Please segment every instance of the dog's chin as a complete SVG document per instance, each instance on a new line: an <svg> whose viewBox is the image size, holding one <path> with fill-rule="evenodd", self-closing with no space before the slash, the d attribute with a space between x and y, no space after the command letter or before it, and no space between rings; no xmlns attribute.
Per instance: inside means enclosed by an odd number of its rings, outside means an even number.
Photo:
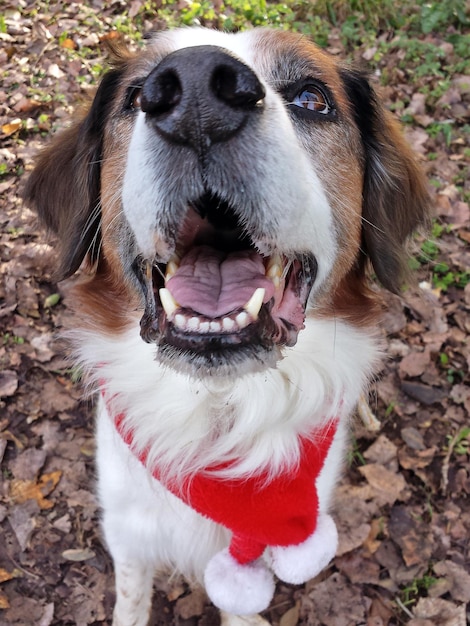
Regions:
<svg viewBox="0 0 470 626"><path fill-rule="evenodd" d="M270 368L274 368L281 357L281 351L277 346L270 350L261 346L251 345L235 348L220 348L216 346L210 347L203 351L194 351L178 348L163 341L159 346L157 352L157 360L164 365L178 372L197 379L207 378L218 379L240 377L261 372Z"/></svg>

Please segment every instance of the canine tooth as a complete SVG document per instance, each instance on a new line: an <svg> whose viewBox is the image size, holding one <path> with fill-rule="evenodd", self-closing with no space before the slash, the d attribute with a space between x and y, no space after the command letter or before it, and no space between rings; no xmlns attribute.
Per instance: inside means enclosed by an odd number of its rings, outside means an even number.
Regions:
<svg viewBox="0 0 470 626"><path fill-rule="evenodd" d="M232 318L228 317L224 317L222 321L222 326L223 330L227 332L231 332L235 327L236 326L235 322Z"/></svg>
<svg viewBox="0 0 470 626"><path fill-rule="evenodd" d="M251 317L253 321L257 320L259 312L263 303L265 292L265 288L257 288L248 302L243 307Z"/></svg>
<svg viewBox="0 0 470 626"><path fill-rule="evenodd" d="M185 315L181 314L176 314L174 319L173 322L176 327L183 330L186 330L187 326L187 319Z"/></svg>
<svg viewBox="0 0 470 626"><path fill-rule="evenodd" d="M249 316L247 312L246 311L242 311L235 317L235 321L238 325L240 329L242 329L249 325L251 321Z"/></svg>
<svg viewBox="0 0 470 626"><path fill-rule="evenodd" d="M277 276L281 277L283 264L280 254L275 254L270 257L267 266L266 271L266 275L271 278Z"/></svg>
<svg viewBox="0 0 470 626"><path fill-rule="evenodd" d="M210 324L210 331L213 332L220 332L222 327L220 323L220 322L215 321L211 321Z"/></svg>
<svg viewBox="0 0 470 626"><path fill-rule="evenodd" d="M167 281L175 274L179 267L179 262L180 262L179 258L175 255L171 257L171 258L167 264L166 268L165 277L165 281Z"/></svg>
<svg viewBox="0 0 470 626"><path fill-rule="evenodd" d="M161 288L159 291L160 300L164 310L168 318L171 319L175 313L175 312L179 307L178 303L175 300L169 290L165 288Z"/></svg>

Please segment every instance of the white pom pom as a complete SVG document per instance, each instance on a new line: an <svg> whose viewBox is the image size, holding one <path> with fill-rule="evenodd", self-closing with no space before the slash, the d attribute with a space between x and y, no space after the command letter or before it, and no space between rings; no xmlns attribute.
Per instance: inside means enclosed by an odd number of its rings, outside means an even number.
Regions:
<svg viewBox="0 0 470 626"><path fill-rule="evenodd" d="M251 615L264 610L269 606L274 593L275 585L273 577L263 561L259 560L243 565L237 562L231 555L227 548L214 556L209 562L206 568L204 579L206 591L213 604L222 610L237 615Z"/></svg>
<svg viewBox="0 0 470 626"><path fill-rule="evenodd" d="M270 548L271 560L271 567L280 580L293 584L302 584L313 578L325 568L335 555L338 543L338 534L333 518L325 513L318 517L317 526L313 534L300 544L286 547L279 546Z"/></svg>

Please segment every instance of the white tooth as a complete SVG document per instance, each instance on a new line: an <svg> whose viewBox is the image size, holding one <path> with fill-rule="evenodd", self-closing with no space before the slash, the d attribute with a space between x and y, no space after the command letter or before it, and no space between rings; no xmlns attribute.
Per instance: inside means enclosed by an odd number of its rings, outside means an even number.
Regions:
<svg viewBox="0 0 470 626"><path fill-rule="evenodd" d="M247 312L243 311L242 311L235 317L235 321L238 325L239 328L242 329L249 325L251 321L249 316Z"/></svg>
<svg viewBox="0 0 470 626"><path fill-rule="evenodd" d="M229 317L224 317L222 321L222 326L223 330L227 332L231 332L235 327L235 323L233 319Z"/></svg>
<svg viewBox="0 0 470 626"><path fill-rule="evenodd" d="M199 332L203 333L207 333L209 331L210 325L208 321L204 321L206 322L201 322L199 328Z"/></svg>
<svg viewBox="0 0 470 626"><path fill-rule="evenodd" d="M218 333L220 332L222 327L220 323L220 322L215 321L211 321L210 324L210 331L214 333Z"/></svg>
<svg viewBox="0 0 470 626"><path fill-rule="evenodd" d="M182 330L186 330L187 324L186 326L187 319L185 315L181 314L177 314L174 319L173 322L176 327Z"/></svg>
<svg viewBox="0 0 470 626"><path fill-rule="evenodd" d="M167 264L166 269L165 278L165 282L167 281L175 274L179 267L180 261L179 257L175 255L173 255Z"/></svg>
<svg viewBox="0 0 470 626"><path fill-rule="evenodd" d="M200 321L198 317L191 317L187 322L187 330L190 331L198 331L200 326Z"/></svg>
<svg viewBox="0 0 470 626"><path fill-rule="evenodd" d="M248 302L243 307L250 315L253 321L257 320L259 312L263 303L265 292L265 288L257 288Z"/></svg>
<svg viewBox="0 0 470 626"><path fill-rule="evenodd" d="M169 290L165 288L161 288L159 291L160 300L164 310L168 318L171 319L176 311L179 307L178 303L175 300Z"/></svg>
<svg viewBox="0 0 470 626"><path fill-rule="evenodd" d="M268 264L266 268L266 276L270 278L274 285L276 290L279 289L281 282L283 262L279 254L274 254L269 260Z"/></svg>
<svg viewBox="0 0 470 626"><path fill-rule="evenodd" d="M283 264L280 254L276 254L271 256L268 263L266 270L266 275L271 278L277 277L281 277Z"/></svg>

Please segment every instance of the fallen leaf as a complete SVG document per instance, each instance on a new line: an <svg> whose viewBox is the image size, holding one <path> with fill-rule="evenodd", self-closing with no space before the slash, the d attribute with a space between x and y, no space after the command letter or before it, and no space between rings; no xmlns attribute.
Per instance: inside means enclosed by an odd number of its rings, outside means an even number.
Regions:
<svg viewBox="0 0 470 626"><path fill-rule="evenodd" d="M399 372L401 377L416 377L421 376L430 362L430 355L428 351L418 352L413 351L402 359L399 366Z"/></svg>
<svg viewBox="0 0 470 626"><path fill-rule="evenodd" d="M363 454L364 458L372 462L388 466L391 464L396 463L397 455L397 446L383 434L380 434L376 440Z"/></svg>
<svg viewBox="0 0 470 626"><path fill-rule="evenodd" d="M402 506L394 506L391 512L390 519L388 525L388 531L392 540L402 549L402 556L405 562L408 567L415 565L423 566L429 560L433 551L433 539L429 527L422 522L418 521L406 507Z"/></svg>
<svg viewBox="0 0 470 626"><path fill-rule="evenodd" d="M470 574L461 566L451 561L447 560L436 563L433 567L435 574L445 578L448 585L450 594L453 599L459 602L470 603ZM430 592L432 596L432 586Z"/></svg>
<svg viewBox="0 0 470 626"><path fill-rule="evenodd" d="M37 524L36 519L39 509L37 503L33 500L28 501L27 503L12 506L8 515L8 520L13 530L22 551L25 551L29 545L32 534Z"/></svg>
<svg viewBox="0 0 470 626"><path fill-rule="evenodd" d="M431 598L420 598L413 610L413 614L420 619L429 619L434 626L465 626L466 622L466 610L465 605L457 606L448 601L438 598Z"/></svg>
<svg viewBox="0 0 470 626"><path fill-rule="evenodd" d="M184 620L190 619L195 616L199 616L203 613L205 604L207 603L207 597L204 591L199 588L197 588L189 594L178 599L175 605L175 613Z"/></svg>
<svg viewBox="0 0 470 626"><path fill-rule="evenodd" d="M76 43L71 39L69 38L65 38L60 42L60 46L63 48L71 50L75 50L77 47Z"/></svg>
<svg viewBox="0 0 470 626"><path fill-rule="evenodd" d="M13 108L16 113L30 113L36 109L41 106L41 102L32 98L28 98L24 97L15 104Z"/></svg>
<svg viewBox="0 0 470 626"><path fill-rule="evenodd" d="M16 569L15 569L10 572L2 568L0 568L0 583L2 583L22 576L22 572L20 570Z"/></svg>
<svg viewBox="0 0 470 626"><path fill-rule="evenodd" d="M36 481L38 475L45 463L46 459L46 453L44 450L35 448L30 448L21 452L20 452L12 462L10 467L15 479L26 481Z"/></svg>
<svg viewBox="0 0 470 626"><path fill-rule="evenodd" d="M428 467L438 453L438 447L434 446L425 450L412 450L404 448L400 449L398 454L400 465L405 469L414 471Z"/></svg>
<svg viewBox="0 0 470 626"><path fill-rule="evenodd" d="M279 621L279 626L295 626L298 624L300 613L300 603L296 602L295 606L291 608L282 615Z"/></svg>
<svg viewBox="0 0 470 626"><path fill-rule="evenodd" d="M22 126L22 120L18 118L14 119L8 123L2 125L1 129L2 133L6 136L10 136L12 135L19 130Z"/></svg>
<svg viewBox="0 0 470 626"><path fill-rule="evenodd" d="M402 390L410 397L426 405L430 405L442 401L447 395L446 391L440 388L431 386L421 383L409 381L402 381L401 386Z"/></svg>
<svg viewBox="0 0 470 626"><path fill-rule="evenodd" d="M16 372L12 370L3 370L0 374L0 397L9 397L14 395L18 387L18 376Z"/></svg>
<svg viewBox="0 0 470 626"><path fill-rule="evenodd" d="M3 610L10 608L10 605L8 599L6 595L3 591L0 591L0 609L4 609Z"/></svg>
<svg viewBox="0 0 470 626"><path fill-rule="evenodd" d="M69 549L62 552L62 556L67 560L77 562L82 562L94 558L96 555L94 551L88 548L82 549Z"/></svg>
<svg viewBox="0 0 470 626"><path fill-rule="evenodd" d="M358 586L348 584L346 578L339 573L335 573L325 580L315 585L308 595L301 597L301 617L310 615L314 615L318 621L313 623L325 626L349 626L365 622L367 602Z"/></svg>
<svg viewBox="0 0 470 626"><path fill-rule="evenodd" d="M360 473L364 476L369 484L374 490L379 501L383 504L393 504L396 500L402 496L402 492L405 490L406 484L404 477L399 473L393 472L389 470L382 465L377 463L373 463L358 468Z"/></svg>
<svg viewBox="0 0 470 626"><path fill-rule="evenodd" d="M410 448L414 450L426 450L426 447L424 443L424 439L422 433L417 429L413 427L404 427L400 432L402 439L406 444Z"/></svg>
<svg viewBox="0 0 470 626"><path fill-rule="evenodd" d="M13 501L18 504L24 503L28 500L35 500L41 509L49 509L53 507L53 503L45 498L56 488L62 474L61 470L51 473L42 475L39 480L27 480L13 479L10 484L10 495Z"/></svg>
<svg viewBox="0 0 470 626"><path fill-rule="evenodd" d="M355 551L351 553L335 560L335 564L341 573L346 575L351 582L355 584L371 584L376 585L380 584L380 565L375 561L369 558L365 558L361 551Z"/></svg>

